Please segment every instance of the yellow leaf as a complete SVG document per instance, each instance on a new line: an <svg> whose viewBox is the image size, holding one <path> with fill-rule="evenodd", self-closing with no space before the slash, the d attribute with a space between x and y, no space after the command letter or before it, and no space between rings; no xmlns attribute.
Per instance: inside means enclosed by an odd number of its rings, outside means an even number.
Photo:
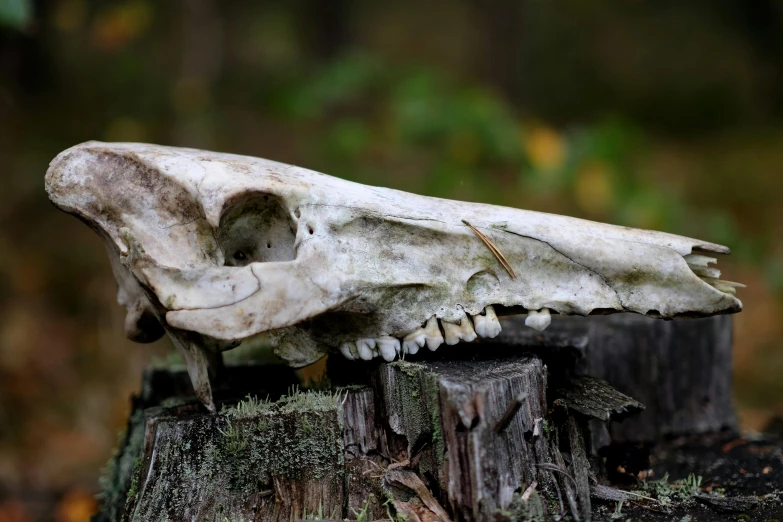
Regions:
<svg viewBox="0 0 783 522"><path fill-rule="evenodd" d="M563 138L555 130L548 127L537 125L532 125L525 134L525 147L531 164L537 169L545 171L552 171L562 166L565 158L565 144Z"/></svg>
<svg viewBox="0 0 783 522"><path fill-rule="evenodd" d="M593 216L604 216L608 214L613 204L613 190L610 172L606 164L599 161L591 161L586 163L577 171L575 187L575 195L577 203L584 211Z"/></svg>

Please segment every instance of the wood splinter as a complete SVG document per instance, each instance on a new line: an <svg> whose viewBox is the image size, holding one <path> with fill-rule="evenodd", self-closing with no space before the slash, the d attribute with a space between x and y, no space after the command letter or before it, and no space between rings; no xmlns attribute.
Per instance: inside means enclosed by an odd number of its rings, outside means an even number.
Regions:
<svg viewBox="0 0 783 522"><path fill-rule="evenodd" d="M523 392L517 395L509 404L504 414L495 426L494 431L499 434L507 428L511 421L519 410L522 404L527 398L527 394Z"/></svg>

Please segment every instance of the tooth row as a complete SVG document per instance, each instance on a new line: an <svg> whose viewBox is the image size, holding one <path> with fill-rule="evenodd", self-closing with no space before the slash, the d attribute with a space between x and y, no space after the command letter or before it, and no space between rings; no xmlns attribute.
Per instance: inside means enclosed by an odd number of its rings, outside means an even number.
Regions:
<svg viewBox="0 0 783 522"><path fill-rule="evenodd" d="M720 280L721 271L716 268L707 266L718 262L716 258L695 254L684 255L685 259L692 271L704 281L720 291L734 295L736 294L736 288L744 288L745 285L729 281Z"/></svg>
<svg viewBox="0 0 783 522"><path fill-rule="evenodd" d="M370 360L378 356L389 362L399 356L407 354L416 354L425 344L430 351L435 351L441 344L454 345L461 341L470 342L479 337L493 338L500 333L501 327L495 312L492 306L488 306L483 309L483 314L475 315L471 318L463 312L461 317L455 322L439 320L434 315L428 319L425 325L406 335L402 340L389 336L384 336L377 338L360 339L354 342L348 342L341 345L339 350L348 360Z"/></svg>

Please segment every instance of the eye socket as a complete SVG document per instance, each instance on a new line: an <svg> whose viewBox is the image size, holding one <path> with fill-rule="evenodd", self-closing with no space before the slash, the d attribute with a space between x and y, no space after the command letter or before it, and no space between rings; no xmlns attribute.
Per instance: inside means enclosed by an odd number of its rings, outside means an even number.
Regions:
<svg viewBox="0 0 783 522"><path fill-rule="evenodd" d="M270 194L258 193L249 193L229 204L221 218L217 238L227 266L244 266L258 262L271 262L290 261L296 258L295 242L296 238L296 226L282 200Z"/></svg>

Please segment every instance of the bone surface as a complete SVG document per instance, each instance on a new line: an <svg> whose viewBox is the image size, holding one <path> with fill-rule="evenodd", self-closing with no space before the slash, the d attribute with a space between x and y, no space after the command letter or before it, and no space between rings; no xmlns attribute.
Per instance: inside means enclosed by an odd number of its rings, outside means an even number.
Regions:
<svg viewBox="0 0 783 522"><path fill-rule="evenodd" d="M521 309L539 311L528 316L533 327L543 327L549 310L562 314L632 312L660 317L703 316L741 311L741 303L734 295L739 284L719 279L713 256L730 252L727 247L684 237L511 208L426 197L385 188L366 186L297 167L257 158L147 144L87 142L64 151L52 161L46 177L46 189L53 203L89 224L105 240L127 312L126 335L137 340L152 340L166 329L187 356L192 379L203 388L199 396L209 396L206 370L215 352L251 336L265 332L279 355L295 366L304 366L335 350L353 359L413 353L425 345L432 351L442 345L496 335L499 330L495 311Z"/></svg>

